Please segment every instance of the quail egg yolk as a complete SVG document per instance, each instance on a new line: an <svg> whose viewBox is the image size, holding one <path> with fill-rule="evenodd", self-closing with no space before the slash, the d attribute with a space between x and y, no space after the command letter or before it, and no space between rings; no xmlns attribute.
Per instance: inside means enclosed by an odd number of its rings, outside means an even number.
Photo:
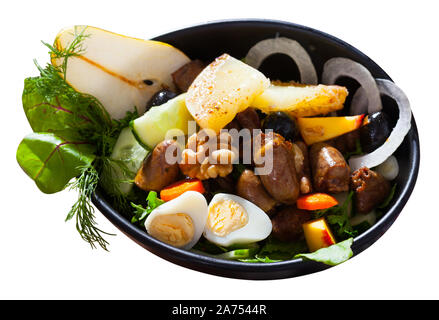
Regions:
<svg viewBox="0 0 439 320"><path fill-rule="evenodd" d="M222 237L226 236L232 232L245 226L248 222L248 215L245 209L238 203L232 200L228 199L224 199L217 202L210 206L209 210L208 217L207 225L211 232L216 235Z"/></svg>
<svg viewBox="0 0 439 320"><path fill-rule="evenodd" d="M155 217L150 226L149 232L151 236L164 242L177 247L181 247L185 245L191 241L194 235L195 231L194 225L192 220L190 216L186 214L182 213L177 213L173 214L160 215Z"/></svg>

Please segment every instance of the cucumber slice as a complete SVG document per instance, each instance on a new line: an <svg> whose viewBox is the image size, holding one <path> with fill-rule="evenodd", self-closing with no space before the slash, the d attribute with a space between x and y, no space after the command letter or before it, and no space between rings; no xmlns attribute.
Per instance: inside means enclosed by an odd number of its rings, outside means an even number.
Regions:
<svg viewBox="0 0 439 320"><path fill-rule="evenodd" d="M143 161L149 152L138 143L130 128L128 127L122 130L116 142L110 157L115 162L111 162L111 166L109 175L113 183L116 187L112 190L110 192L123 195L127 195L132 189L135 176Z"/></svg>
<svg viewBox="0 0 439 320"><path fill-rule="evenodd" d="M186 107L185 100L186 92L176 97L159 106L153 107L140 117L130 122L131 129L138 142L145 148L151 150L159 143L165 140L166 134L172 130L172 132L178 132L176 130L181 130L185 136L188 132L188 121L193 120L193 119Z"/></svg>

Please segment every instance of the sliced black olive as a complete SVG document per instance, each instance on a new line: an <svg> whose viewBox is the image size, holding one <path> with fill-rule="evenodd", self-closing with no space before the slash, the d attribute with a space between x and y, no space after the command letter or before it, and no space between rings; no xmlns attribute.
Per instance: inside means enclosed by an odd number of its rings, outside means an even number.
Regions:
<svg viewBox="0 0 439 320"><path fill-rule="evenodd" d="M380 111L372 114L368 116L368 123L360 128L360 138L362 149L365 152L369 153L375 150L379 147L384 144L386 140L389 136L392 130L388 116L384 113Z"/></svg>
<svg viewBox="0 0 439 320"><path fill-rule="evenodd" d="M295 120L284 112L275 112L270 114L264 119L263 124L263 129L272 129L276 133L280 134L282 136L286 139L292 141L297 140L299 133L298 127Z"/></svg>
<svg viewBox="0 0 439 320"><path fill-rule="evenodd" d="M152 107L161 105L165 103L169 100L177 96L177 94L169 90L164 89L159 91L155 94L153 96L149 101L147 104L147 110Z"/></svg>

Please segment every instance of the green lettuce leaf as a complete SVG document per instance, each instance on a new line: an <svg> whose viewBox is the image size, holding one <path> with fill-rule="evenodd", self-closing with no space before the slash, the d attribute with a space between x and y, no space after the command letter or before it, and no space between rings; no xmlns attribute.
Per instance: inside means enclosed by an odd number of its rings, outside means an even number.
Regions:
<svg viewBox="0 0 439 320"><path fill-rule="evenodd" d="M305 241L284 242L276 239L270 236L265 242L261 249L258 253L256 257L258 260L258 262L273 262L292 259L295 255L308 249L307 248Z"/></svg>
<svg viewBox="0 0 439 320"><path fill-rule="evenodd" d="M104 109L96 99L87 95L78 92L71 87L55 72L50 73L47 69L40 69L41 77L34 77L25 79L22 97L23 108L29 123L34 132L49 132L64 136L66 135L79 137L83 139L93 137L94 133L103 131L112 123L108 115Z"/></svg>
<svg viewBox="0 0 439 320"><path fill-rule="evenodd" d="M205 238L201 237L199 241L194 245L193 250L195 250L206 253L206 254L210 254L214 255L215 254L219 254L227 252L228 250L227 248L220 246L209 241Z"/></svg>
<svg viewBox="0 0 439 320"><path fill-rule="evenodd" d="M95 158L94 154L95 147L86 142L62 138L52 133L33 133L26 136L21 142L17 150L16 157L19 164L29 177L33 179L41 191L45 193L54 193L64 189L71 179L75 177L81 173L81 167L91 164Z"/></svg>
<svg viewBox="0 0 439 320"><path fill-rule="evenodd" d="M221 253L216 254L208 253L204 251L202 251L195 247L191 249L192 252L208 256L219 259L233 260L244 261L249 260L246 262L253 262L254 258L253 258L256 253L259 249L259 245L255 244L251 246L253 247L237 249Z"/></svg>
<svg viewBox="0 0 439 320"><path fill-rule="evenodd" d="M332 266L337 265L347 260L352 257L353 253L351 249L351 246L353 242L353 237L343 241L335 244L326 248L323 248L311 253L304 253L298 254L293 258L301 258L314 261L320 262Z"/></svg>

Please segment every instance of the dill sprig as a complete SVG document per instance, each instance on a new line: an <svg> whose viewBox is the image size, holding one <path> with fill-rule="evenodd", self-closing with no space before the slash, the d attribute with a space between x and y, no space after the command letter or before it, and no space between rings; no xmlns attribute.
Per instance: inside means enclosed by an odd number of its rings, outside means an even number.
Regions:
<svg viewBox="0 0 439 320"><path fill-rule="evenodd" d="M85 38L89 37L89 35L85 34L86 26L79 31L79 26L75 26L74 31L72 35L73 39L66 48L63 48L58 45L58 39L55 40L55 44L51 45L43 41L42 42L45 46L49 48L50 52L49 52L52 59L63 59L62 64L58 68L61 75L62 73L63 78L66 79L67 71L67 63L69 58L72 57L82 55L85 51L83 47L83 42Z"/></svg>
<svg viewBox="0 0 439 320"><path fill-rule="evenodd" d="M127 175L132 174L126 164L121 161L111 159L111 155L113 147L121 130L125 127L125 123L130 121L133 117L137 117L137 112L130 113L128 112L125 118L117 121L113 121L113 125L102 132L98 132L90 138L91 142L97 147L96 158L92 165L81 167L81 173L69 186L71 190L75 190L78 194L78 198L66 217L66 222L76 216L76 227L82 239L89 243L92 248L96 248L95 242L106 251L107 249L108 241L104 239L104 235L115 235L106 232L98 228L95 221L94 208L92 204L91 197L99 185L104 185L106 190L112 197L113 206L119 210L126 211L129 209L129 202L127 198L123 196L119 189L119 185L120 181L114 180L112 173L116 165Z"/></svg>
<svg viewBox="0 0 439 320"><path fill-rule="evenodd" d="M89 165L81 168L81 173L70 185L70 189L78 191L78 198L69 212L65 220L67 221L76 216L76 228L83 240L84 240L90 244L92 248L96 248L95 242L103 249L107 250L108 242L104 239L103 235L113 235L98 228L95 221L94 208L91 202L91 197L98 185L99 181L99 173L93 165Z"/></svg>

